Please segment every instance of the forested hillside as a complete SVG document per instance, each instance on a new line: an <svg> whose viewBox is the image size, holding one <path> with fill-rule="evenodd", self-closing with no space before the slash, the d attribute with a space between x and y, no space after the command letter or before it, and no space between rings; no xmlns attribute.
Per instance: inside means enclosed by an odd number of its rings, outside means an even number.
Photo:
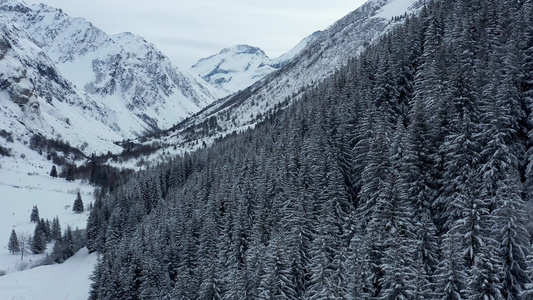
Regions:
<svg viewBox="0 0 533 300"><path fill-rule="evenodd" d="M429 1L418 17L412 17L327 80L283 111L273 114L252 130L226 137L208 148L177 158L137 174L127 184L98 198L91 213L87 229L89 250L101 253L93 278L91 299L526 299L533 297L531 242L533 147L533 0L448 0Z"/></svg>

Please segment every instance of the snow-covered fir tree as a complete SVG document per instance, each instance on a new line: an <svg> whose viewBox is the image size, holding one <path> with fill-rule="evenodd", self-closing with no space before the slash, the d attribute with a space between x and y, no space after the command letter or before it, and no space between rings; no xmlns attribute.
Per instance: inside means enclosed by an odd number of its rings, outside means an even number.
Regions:
<svg viewBox="0 0 533 300"><path fill-rule="evenodd" d="M76 213L80 213L84 212L84 206L82 198L80 192L78 192L75 200L73 205L73 209L72 210Z"/></svg>
<svg viewBox="0 0 533 300"><path fill-rule="evenodd" d="M20 252L20 246L18 238L14 229L13 229L10 236L9 241L7 246L10 253L11 252L13 254Z"/></svg>

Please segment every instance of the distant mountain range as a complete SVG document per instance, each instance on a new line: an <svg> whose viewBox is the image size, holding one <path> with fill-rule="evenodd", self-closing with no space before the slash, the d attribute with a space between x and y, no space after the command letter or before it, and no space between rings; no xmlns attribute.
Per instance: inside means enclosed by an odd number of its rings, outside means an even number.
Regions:
<svg viewBox="0 0 533 300"><path fill-rule="evenodd" d="M238 45L224 49L217 54L200 60L188 72L179 70L166 56L143 38L130 33L109 35L82 18L71 18L60 9L42 5L27 5L16 0L0 0L0 19L2 23L0 37L0 129L10 134L19 146L5 145L16 152L28 145L31 137L37 133L49 139L60 139L88 154L119 150L116 141L139 138L146 143L156 142L165 145L181 145L178 151L188 148L183 143L201 139L209 143L214 137L252 126L285 100L295 99L304 90L330 75L386 32L402 21L401 16L420 7L421 0L372 0L323 31L318 31L304 39L289 52L272 60L261 49L246 45ZM188 134L195 132L208 120L217 124L201 137ZM154 140L143 135L158 132L172 128L168 135L160 135Z"/></svg>

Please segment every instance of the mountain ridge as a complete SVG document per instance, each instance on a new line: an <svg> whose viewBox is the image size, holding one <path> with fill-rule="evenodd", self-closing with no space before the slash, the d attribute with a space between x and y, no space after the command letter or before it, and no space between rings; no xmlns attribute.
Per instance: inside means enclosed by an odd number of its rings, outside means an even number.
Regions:
<svg viewBox="0 0 533 300"><path fill-rule="evenodd" d="M15 142L28 145L32 135L41 135L48 139L59 139L83 150L87 154L121 151L115 142L168 128L204 107L218 98L217 91L201 79L181 71L171 63L169 59L154 46L142 37L129 33L109 35L82 18L72 18L61 10L41 4L30 6L15 0L1 0L0 5L0 18L2 25L0 68L0 101L4 107L0 112L0 129L13 134ZM25 153L24 147L5 145L14 149L13 155Z"/></svg>
<svg viewBox="0 0 533 300"><path fill-rule="evenodd" d="M7 23L17 23L28 32L32 39L52 60L64 76L75 84L77 88L106 105L111 103L114 107L110 109L117 115L117 127L123 136L132 137L144 132L167 128L218 98L216 91L200 79L182 72L170 62L168 58L143 38L129 33L124 33L110 36L82 18L72 18L59 9L53 8L43 4L28 6L15 0L4 0L0 4L3 20ZM125 113L129 114L126 119L119 116Z"/></svg>

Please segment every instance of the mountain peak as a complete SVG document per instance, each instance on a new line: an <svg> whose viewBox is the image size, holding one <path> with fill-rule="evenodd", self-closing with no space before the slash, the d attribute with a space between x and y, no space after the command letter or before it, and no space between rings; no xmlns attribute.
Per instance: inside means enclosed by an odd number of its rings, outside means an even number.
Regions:
<svg viewBox="0 0 533 300"><path fill-rule="evenodd" d="M219 53L220 54L230 53L239 54L243 54L258 55L268 57L264 51L258 47L256 47L244 44L238 44L240 45L236 45L226 48L222 49Z"/></svg>
<svg viewBox="0 0 533 300"><path fill-rule="evenodd" d="M15 0L0 0L0 7L4 10L22 13L26 13L31 10L29 7L19 1Z"/></svg>
<svg viewBox="0 0 533 300"><path fill-rule="evenodd" d="M316 31L314 34L304 39L290 51L275 59L270 59L263 50L258 47L242 44L236 45L223 49L217 54L199 60L196 64L191 67L190 71L203 79L227 95L232 94L248 87L269 74L279 69L296 56L313 40L319 35Z"/></svg>
<svg viewBox="0 0 533 300"><path fill-rule="evenodd" d="M243 89L251 85L257 81L276 69L269 65L271 61L262 49L248 45L241 44L222 49L219 53L206 58L200 59L196 64L191 67L190 71L203 79L227 95Z"/></svg>

